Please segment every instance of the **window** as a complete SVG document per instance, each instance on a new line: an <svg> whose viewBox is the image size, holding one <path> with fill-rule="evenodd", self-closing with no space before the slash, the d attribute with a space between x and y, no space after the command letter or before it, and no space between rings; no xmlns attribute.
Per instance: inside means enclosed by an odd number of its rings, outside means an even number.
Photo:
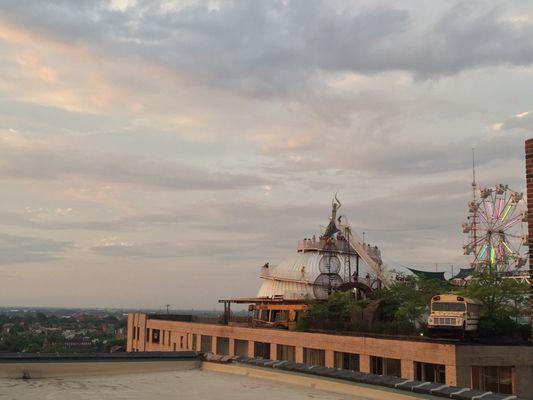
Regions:
<svg viewBox="0 0 533 400"><path fill-rule="evenodd" d="M305 364L323 366L325 365L325 351L320 349L305 348L304 346L303 353L303 361Z"/></svg>
<svg viewBox="0 0 533 400"><path fill-rule="evenodd" d="M160 330L158 329L152 329L152 337L151 342L159 344L160 342Z"/></svg>
<svg viewBox="0 0 533 400"><path fill-rule="evenodd" d="M162 330L161 335L161 342L164 346L165 343L166 337L166 331L164 330Z"/></svg>
<svg viewBox="0 0 533 400"><path fill-rule="evenodd" d="M257 358L270 359L270 343L264 342L254 342L254 356Z"/></svg>
<svg viewBox="0 0 533 400"><path fill-rule="evenodd" d="M401 360L399 359L384 358L384 375L400 377L401 375Z"/></svg>
<svg viewBox="0 0 533 400"><path fill-rule="evenodd" d="M379 375L394 376L401 377L401 360L397 359L379 357L371 356L370 361L371 373Z"/></svg>
<svg viewBox="0 0 533 400"><path fill-rule="evenodd" d="M137 330L136 327L133 327L132 335L132 339L135 340L136 338L136 334Z"/></svg>
<svg viewBox="0 0 533 400"><path fill-rule="evenodd" d="M446 382L445 375L445 366L441 364L436 364L419 362L415 362L415 380L426 381L444 384Z"/></svg>
<svg viewBox="0 0 533 400"><path fill-rule="evenodd" d="M229 355L229 338L225 337L217 337L217 344L216 353L218 354L225 355Z"/></svg>
<svg viewBox="0 0 533 400"><path fill-rule="evenodd" d="M192 350L195 351L197 350L197 334L194 334L193 332L192 337Z"/></svg>
<svg viewBox="0 0 533 400"><path fill-rule="evenodd" d="M136 330L137 330L137 334L136 335L137 339L140 339L140 327L137 327Z"/></svg>
<svg viewBox="0 0 533 400"><path fill-rule="evenodd" d="M506 394L514 394L513 381L514 367L508 366L472 366L472 388Z"/></svg>
<svg viewBox="0 0 533 400"><path fill-rule="evenodd" d="M185 348L187 348L188 350L189 346L189 333L186 334Z"/></svg>
<svg viewBox="0 0 533 400"><path fill-rule="evenodd" d="M184 345L184 337L182 336L180 336L180 349L183 349Z"/></svg>
<svg viewBox="0 0 533 400"><path fill-rule="evenodd" d="M383 358L381 357L371 356L370 359L370 372L373 374L379 375L383 375Z"/></svg>
<svg viewBox="0 0 533 400"><path fill-rule="evenodd" d="M212 350L212 336L201 335L201 352L205 353L206 352L211 352Z"/></svg>
<svg viewBox="0 0 533 400"><path fill-rule="evenodd" d="M248 341L244 340L235 339L234 344L234 352L236 356L243 357L247 357L248 355Z"/></svg>
<svg viewBox="0 0 533 400"><path fill-rule="evenodd" d="M295 361L295 348L294 346L282 345L278 344L277 347L277 359L280 360L288 361L293 362Z"/></svg>
<svg viewBox="0 0 533 400"><path fill-rule="evenodd" d="M359 355L357 354L338 352L334 352L334 367L336 368L356 371L360 371L359 362Z"/></svg>
<svg viewBox="0 0 533 400"><path fill-rule="evenodd" d="M466 307L465 303L443 302L433 302L432 305L432 310L435 311L465 311Z"/></svg>
<svg viewBox="0 0 533 400"><path fill-rule="evenodd" d="M283 321L288 321L289 319L289 310L276 310L274 311L273 312L273 317L272 317L274 322Z"/></svg>

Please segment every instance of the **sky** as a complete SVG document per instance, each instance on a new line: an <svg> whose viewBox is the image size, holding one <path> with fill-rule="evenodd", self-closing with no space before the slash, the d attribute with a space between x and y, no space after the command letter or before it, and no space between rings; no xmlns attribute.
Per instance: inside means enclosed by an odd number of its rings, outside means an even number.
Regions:
<svg viewBox="0 0 533 400"><path fill-rule="evenodd" d="M523 143L533 128L533 4L530 0L488 1L342 1L338 0L206 1L2 0L0 8L0 305L28 306L163 308L215 308L219 298L255 295L260 285L259 267L267 261L274 265L295 252L298 239L320 234L320 226L327 224L333 195L337 192L342 205L340 212L366 240L379 246L387 268L409 266L450 272L469 263L461 248L467 237L460 231L471 195L471 148L475 148L477 181L482 187L504 182L520 192L525 188Z"/></svg>

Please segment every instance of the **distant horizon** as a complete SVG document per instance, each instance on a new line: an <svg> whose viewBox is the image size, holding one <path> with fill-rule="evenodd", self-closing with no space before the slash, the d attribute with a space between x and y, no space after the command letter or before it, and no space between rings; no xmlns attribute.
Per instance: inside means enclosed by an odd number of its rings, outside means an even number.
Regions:
<svg viewBox="0 0 533 400"><path fill-rule="evenodd" d="M117 308L113 307L74 307L52 306L0 306L0 313L4 310L9 311L22 311L41 310L76 311L88 311L92 310L97 311L137 311L141 313L146 312L154 312L161 311L162 313L166 313L166 309L154 308L142 308L120 307ZM179 311L210 312L219 311L218 309L211 309L177 308L169 308L169 314Z"/></svg>

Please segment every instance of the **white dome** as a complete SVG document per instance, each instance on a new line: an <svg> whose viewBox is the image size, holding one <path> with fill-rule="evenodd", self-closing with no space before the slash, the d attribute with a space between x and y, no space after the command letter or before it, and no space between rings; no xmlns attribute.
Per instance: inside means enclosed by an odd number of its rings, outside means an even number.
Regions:
<svg viewBox="0 0 533 400"><path fill-rule="evenodd" d="M319 265L321 259L323 255L317 251L298 252L298 253L285 259L276 266L268 268L264 268L261 277L263 281L258 293L258 297L265 297L282 296L286 299L299 299L308 296L314 299L313 287L313 283L320 274ZM362 259L359 259L359 276L364 277L371 272ZM356 257L352 255L350 260L352 273L355 271L356 263ZM340 256L341 268L338 274L343 275L344 261L344 256Z"/></svg>

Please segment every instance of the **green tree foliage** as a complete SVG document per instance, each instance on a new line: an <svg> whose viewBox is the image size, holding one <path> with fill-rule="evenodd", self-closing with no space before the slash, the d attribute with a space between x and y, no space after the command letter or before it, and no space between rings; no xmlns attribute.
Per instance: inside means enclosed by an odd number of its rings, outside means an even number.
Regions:
<svg viewBox="0 0 533 400"><path fill-rule="evenodd" d="M400 334L416 334L416 324L428 310L430 300L434 295L449 291L449 286L446 282L422 277L414 277L408 280L394 283L389 287L373 292L371 297L366 300L357 300L349 293L343 293L337 292L332 294L327 301L313 300L308 300L308 309L296 326L301 330L317 329L346 330L364 332Z"/></svg>
<svg viewBox="0 0 533 400"><path fill-rule="evenodd" d="M401 334L407 335L411 334L415 334L424 327L424 320L423 316L429 312L429 306L431 298L436 294L448 292L450 288L447 282L439 280L427 278L422 276L418 277L415 276L410 279L395 283L372 294L372 298L379 302L379 306L371 328L372 331L380 333Z"/></svg>
<svg viewBox="0 0 533 400"><path fill-rule="evenodd" d="M10 335L3 339L0 343L0 351L11 352L33 352L38 351L42 348L44 337L40 335L22 334L19 333Z"/></svg>
<svg viewBox="0 0 533 400"><path fill-rule="evenodd" d="M373 292L368 300L357 300L349 293L334 292L327 300L308 300L308 309L297 322L297 330L326 330L400 334L416 334L425 328L425 317L429 312L430 299L435 295L452 292L457 288L444 281L420 276L396 282L385 288ZM458 294L480 301L482 306L482 317L480 321L480 335L485 338L495 338L526 339L530 331L529 326L519 322L527 315L528 305L529 285L510 279L505 279L495 274L477 273L466 288L461 288Z"/></svg>
<svg viewBox="0 0 533 400"><path fill-rule="evenodd" d="M498 274L486 272L479 272L474 275L472 280L461 292L464 296L480 301L482 305L482 311L485 316L493 318L512 318L517 319L522 316L526 316L529 298L529 285L523 282L519 282L513 279L507 279Z"/></svg>
<svg viewBox="0 0 533 400"><path fill-rule="evenodd" d="M362 303L354 299L350 293L344 292L334 292L327 301L314 300L308 299L307 303L308 307L302 317L297 323L297 329L301 330L316 329L334 329L345 330L353 319L355 315L360 315L363 307Z"/></svg>
<svg viewBox="0 0 533 400"><path fill-rule="evenodd" d="M478 300L482 306L482 316L479 322L479 332L481 337L487 339L498 339L498 341L528 340L531 336L531 328L527 321L529 297L529 284L505 278L498 274L487 272L477 272L471 282L460 292L466 297Z"/></svg>
<svg viewBox="0 0 533 400"><path fill-rule="evenodd" d="M382 319L395 321L399 323L408 323L414 325L416 321L420 319L423 314L427 312L430 301L433 296L437 294L449 291L449 286L447 282L423 277L414 277L416 278L403 282L398 282L394 283L388 287L374 293L372 297L381 300L380 308L382 312Z"/></svg>

